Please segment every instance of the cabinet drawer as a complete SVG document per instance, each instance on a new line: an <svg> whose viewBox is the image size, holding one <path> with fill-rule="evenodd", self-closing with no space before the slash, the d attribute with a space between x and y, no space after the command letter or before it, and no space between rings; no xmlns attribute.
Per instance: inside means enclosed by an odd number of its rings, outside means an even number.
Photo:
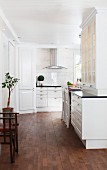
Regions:
<svg viewBox="0 0 107 170"><path fill-rule="evenodd" d="M62 98L48 98L48 105L49 107L54 106L61 106L62 104Z"/></svg>
<svg viewBox="0 0 107 170"><path fill-rule="evenodd" d="M76 108L78 104L78 102L74 100L73 100L71 105L73 105L71 106Z"/></svg>
<svg viewBox="0 0 107 170"><path fill-rule="evenodd" d="M39 98L47 98L47 94L36 94L36 97Z"/></svg>
<svg viewBox="0 0 107 170"><path fill-rule="evenodd" d="M80 131L82 134L82 123L80 119L78 117L76 120L76 126Z"/></svg>
<svg viewBox="0 0 107 170"><path fill-rule="evenodd" d="M36 107L47 107L47 98L43 97L45 98L41 97L37 97L36 100Z"/></svg>
<svg viewBox="0 0 107 170"><path fill-rule="evenodd" d="M71 114L71 120L76 121L75 114L73 111Z"/></svg>
<svg viewBox="0 0 107 170"><path fill-rule="evenodd" d="M82 104L82 100L81 97L80 97L76 95L74 95L73 98L73 100L80 104Z"/></svg>
<svg viewBox="0 0 107 170"><path fill-rule="evenodd" d="M51 91L62 91L62 87L48 87L48 90Z"/></svg>
<svg viewBox="0 0 107 170"><path fill-rule="evenodd" d="M54 98L52 97L56 98L58 97L59 98L63 97L62 96L62 91L57 91L53 90L55 91L48 91L48 97L52 98L50 97Z"/></svg>
<svg viewBox="0 0 107 170"><path fill-rule="evenodd" d="M82 105L81 104L77 104L76 110L82 114Z"/></svg>
<svg viewBox="0 0 107 170"><path fill-rule="evenodd" d="M40 86L42 87L38 87L37 86L36 91L47 91L47 87L44 87Z"/></svg>
<svg viewBox="0 0 107 170"><path fill-rule="evenodd" d="M37 96L38 94L42 95L40 94L44 95L42 94L47 94L47 90L37 90L36 92Z"/></svg>
<svg viewBox="0 0 107 170"><path fill-rule="evenodd" d="M82 114L80 112L76 111L75 112L76 118L78 119L79 118L82 122Z"/></svg>

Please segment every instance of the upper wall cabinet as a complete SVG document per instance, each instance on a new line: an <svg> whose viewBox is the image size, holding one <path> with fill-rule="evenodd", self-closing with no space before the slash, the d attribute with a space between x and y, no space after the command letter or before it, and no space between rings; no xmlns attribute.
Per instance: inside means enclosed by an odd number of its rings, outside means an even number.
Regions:
<svg viewBox="0 0 107 170"><path fill-rule="evenodd" d="M96 61L96 43L95 39L96 35L96 21L94 18L84 29L83 27L82 36L82 44L81 48L83 49L81 49L82 55L82 81L86 83L96 84L94 83L96 83L96 79L95 74L96 74L95 70L96 66L95 67Z"/></svg>
<svg viewBox="0 0 107 170"><path fill-rule="evenodd" d="M94 93L100 95L107 95L107 80L105 77L105 76L107 69L107 38L104 37L107 37L107 21L106 23L107 17L107 9L93 9L89 15L83 22L81 26L82 30L81 39L81 46L82 64L82 82L87 86L94 88Z"/></svg>

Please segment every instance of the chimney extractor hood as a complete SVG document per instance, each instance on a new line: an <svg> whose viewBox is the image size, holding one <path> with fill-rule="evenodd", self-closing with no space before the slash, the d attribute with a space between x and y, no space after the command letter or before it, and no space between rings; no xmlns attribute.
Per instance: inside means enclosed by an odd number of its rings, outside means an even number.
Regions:
<svg viewBox="0 0 107 170"><path fill-rule="evenodd" d="M51 48L50 51L50 66L45 67L45 68L50 69L68 69L64 67L59 65L58 62L57 48Z"/></svg>

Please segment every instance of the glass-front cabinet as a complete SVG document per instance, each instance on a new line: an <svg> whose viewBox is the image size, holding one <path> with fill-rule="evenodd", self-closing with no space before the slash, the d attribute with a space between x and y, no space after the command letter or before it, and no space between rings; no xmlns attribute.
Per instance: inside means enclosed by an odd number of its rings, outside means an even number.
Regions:
<svg viewBox="0 0 107 170"><path fill-rule="evenodd" d="M87 23L87 26L83 28L82 34L81 39L82 37L81 44L82 60L82 82L85 83L94 85L95 83L95 66L96 60L95 62L96 56L96 52L95 54L96 48L95 41L96 23L94 18L88 25Z"/></svg>
<svg viewBox="0 0 107 170"><path fill-rule="evenodd" d="M107 75L107 9L102 9L94 8L90 13L83 21L81 25L82 30L81 37L81 47L82 65L82 83L87 87L91 87L94 94L101 95L107 95L107 80L105 76L106 73Z"/></svg>

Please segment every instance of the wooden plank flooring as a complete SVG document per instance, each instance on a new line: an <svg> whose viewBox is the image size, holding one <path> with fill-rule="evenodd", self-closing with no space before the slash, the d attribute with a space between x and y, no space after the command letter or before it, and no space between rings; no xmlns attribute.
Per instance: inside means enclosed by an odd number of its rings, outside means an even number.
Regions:
<svg viewBox="0 0 107 170"><path fill-rule="evenodd" d="M11 164L10 165L9 158L9 147L5 145L3 146L2 144L2 152L0 156L0 170L107 170L107 149L95 150L86 150L84 146L76 134L72 126L68 129L66 127L64 123L60 120L61 114L62 113L56 112L52 113L37 113L33 114L19 115L18 120L19 118L19 154L16 158L16 159L15 163Z"/></svg>

